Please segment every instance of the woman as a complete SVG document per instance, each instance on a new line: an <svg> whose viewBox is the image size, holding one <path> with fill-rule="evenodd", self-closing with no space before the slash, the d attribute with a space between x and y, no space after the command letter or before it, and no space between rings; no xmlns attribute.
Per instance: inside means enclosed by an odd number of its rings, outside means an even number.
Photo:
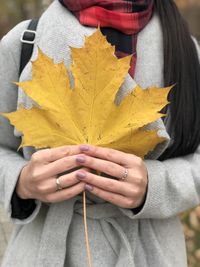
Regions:
<svg viewBox="0 0 200 267"><path fill-rule="evenodd" d="M157 147L148 159L143 160L133 155L110 149L84 145L41 150L36 152L30 148L24 148L21 154L16 152L20 142L20 134L13 130L7 121L1 118L0 133L0 183L1 201L5 203L5 208L15 224L15 228L2 265L3 267L30 266L87 266L87 254L84 242L83 211L80 195L86 188L88 197L88 222L89 240L92 251L92 266L101 266L170 267L182 267L187 265L184 237L177 214L200 204L200 151L198 146L200 139L200 75L196 41L192 40L173 0L123 1L87 1L69 0L61 1L55 0L42 16L38 25L36 44L57 63L64 58L66 65L71 65L70 47L81 47L84 43L84 35L91 35L100 23L102 31L110 42L116 45L116 53L119 57L129 54L134 54L129 74L120 90L119 102L132 87L133 77L143 88L153 85L162 86L177 83L170 97L171 103L167 110L168 116L163 125L161 120L156 123L164 136L170 136L170 140ZM31 101L10 82L18 79L20 48L19 36L23 30L27 28L28 20L18 25L2 39L0 50L0 83L1 87L0 110L6 112L13 111L21 102L29 108ZM29 80L31 76L31 65L29 62L19 80ZM89 172L91 168L106 173L104 178ZM37 50L35 48L32 58L36 57ZM72 171L77 166L82 169ZM112 176L117 179L111 179L107 176Z"/></svg>

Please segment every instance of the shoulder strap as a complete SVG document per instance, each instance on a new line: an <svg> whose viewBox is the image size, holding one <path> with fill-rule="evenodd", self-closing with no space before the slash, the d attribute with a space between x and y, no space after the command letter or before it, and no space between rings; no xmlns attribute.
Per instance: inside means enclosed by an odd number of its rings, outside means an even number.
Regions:
<svg viewBox="0 0 200 267"><path fill-rule="evenodd" d="M30 21L30 22L27 29L22 32L21 39L22 44L21 55L20 63L19 76L20 76L24 68L29 61L32 55L33 50L36 37L36 31L39 20L40 19L34 19Z"/></svg>

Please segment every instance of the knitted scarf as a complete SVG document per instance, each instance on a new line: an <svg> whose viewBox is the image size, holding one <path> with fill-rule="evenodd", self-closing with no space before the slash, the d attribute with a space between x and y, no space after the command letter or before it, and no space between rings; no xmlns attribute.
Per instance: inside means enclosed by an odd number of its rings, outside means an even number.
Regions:
<svg viewBox="0 0 200 267"><path fill-rule="evenodd" d="M76 16L81 24L87 26L96 27L100 26L102 32L107 38L108 42L115 46L116 50L116 56L119 58L132 54L131 66L129 72L132 77L134 78L137 55L136 51L137 39L137 35L147 24L151 18L153 11L153 0L131 0L127 1L123 0L58 0Z"/></svg>

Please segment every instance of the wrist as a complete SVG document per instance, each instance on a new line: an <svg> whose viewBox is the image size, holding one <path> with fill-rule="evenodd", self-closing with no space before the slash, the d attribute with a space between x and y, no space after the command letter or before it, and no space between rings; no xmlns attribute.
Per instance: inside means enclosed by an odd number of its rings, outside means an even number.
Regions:
<svg viewBox="0 0 200 267"><path fill-rule="evenodd" d="M147 196L148 188L148 174L147 177L147 183L145 188L145 192L143 196L143 197L138 205L138 206L131 210L136 214L139 213L143 208L145 204Z"/></svg>
<svg viewBox="0 0 200 267"><path fill-rule="evenodd" d="M15 190L18 197L24 200L29 199L31 198L29 193L28 192L25 187L25 178L27 175L27 167L29 166L25 165L21 171L21 172L18 179L16 186L16 189Z"/></svg>

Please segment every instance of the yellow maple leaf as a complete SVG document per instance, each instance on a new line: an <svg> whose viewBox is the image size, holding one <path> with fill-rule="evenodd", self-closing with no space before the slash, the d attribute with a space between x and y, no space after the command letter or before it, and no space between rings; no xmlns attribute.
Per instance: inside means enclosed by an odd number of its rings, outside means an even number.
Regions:
<svg viewBox="0 0 200 267"><path fill-rule="evenodd" d="M109 44L99 29L91 36L86 38L85 45L83 48L71 48L73 63L71 69L74 78L75 84L73 89L70 88L70 81L68 72L63 62L56 64L38 48L38 57L33 63L32 80L18 83L25 93L36 102L39 106L28 110L21 106L16 112L2 114L23 134L22 142L21 146L33 146L37 148L56 147L64 145L68 145L88 143L95 145L108 147L135 154L142 157L155 148L156 145L164 140L157 135L157 130L145 131L144 126L158 119L164 115L158 112L168 103L167 96L171 88L151 88L143 90L139 85L130 92L117 107L114 103L115 97L118 90L122 84L129 69L131 56L126 57L121 59L117 59L114 54L114 47Z"/></svg>

